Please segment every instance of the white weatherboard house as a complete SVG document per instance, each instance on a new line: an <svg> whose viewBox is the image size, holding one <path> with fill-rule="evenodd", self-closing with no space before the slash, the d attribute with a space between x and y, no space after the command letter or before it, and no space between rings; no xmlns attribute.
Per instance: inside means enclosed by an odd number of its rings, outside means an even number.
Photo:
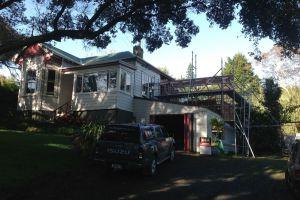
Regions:
<svg viewBox="0 0 300 200"><path fill-rule="evenodd" d="M196 106L191 106L155 100L153 97L160 95L160 81L172 81L174 79L161 71L143 59L143 51L140 46L135 46L133 53L127 51L99 57L78 58L68 53L47 44L42 44L40 50L46 50L54 55L46 62L42 54L37 54L29 56L24 60L22 71L21 86L19 92L18 109L33 116L41 115L44 116L51 116L56 115L59 109L61 114L70 113L80 119L98 121L105 121L111 123L128 123L132 122L155 123L165 125L181 147L188 151L199 152L200 137L207 137L211 135L211 130L210 119L219 116L207 109ZM234 135L225 128L225 134L223 140L224 145L228 150L232 150L234 142Z"/></svg>

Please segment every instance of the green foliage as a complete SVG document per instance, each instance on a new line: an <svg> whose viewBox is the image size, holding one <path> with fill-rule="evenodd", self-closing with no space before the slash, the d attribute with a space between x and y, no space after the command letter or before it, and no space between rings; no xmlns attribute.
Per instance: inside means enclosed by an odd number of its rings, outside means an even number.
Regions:
<svg viewBox="0 0 300 200"><path fill-rule="evenodd" d="M220 132L224 130L224 121L221 119L216 118L212 118L210 121L210 123L212 127L212 129L218 132Z"/></svg>
<svg viewBox="0 0 300 200"><path fill-rule="evenodd" d="M186 72L186 79L190 79L195 78L194 69L194 68L192 64L189 64Z"/></svg>
<svg viewBox="0 0 300 200"><path fill-rule="evenodd" d="M159 67L158 69L168 75L170 75L170 73L167 67L166 66L164 67Z"/></svg>
<svg viewBox="0 0 300 200"><path fill-rule="evenodd" d="M270 79L266 79L264 84L263 87L264 97L264 101L263 105L272 116L274 121L280 121L281 119L281 106L279 100L282 93L282 89L279 87L278 83L275 83L273 79L269 78Z"/></svg>
<svg viewBox="0 0 300 200"><path fill-rule="evenodd" d="M280 104L282 105L282 121L287 122L300 122L300 87L298 86L291 86L289 87L283 88L282 93L280 100ZM300 123L296 123L294 124L286 124L289 126L283 126L282 128L284 133L289 134L295 134L296 132L300 132Z"/></svg>
<svg viewBox="0 0 300 200"><path fill-rule="evenodd" d="M251 119L251 135L250 137L252 146L257 154L263 153L274 153L279 152L281 145L282 139L280 126L278 126L281 119L281 106L279 102L279 99L281 95L281 89L276 82L272 79L266 79L263 88L264 99L263 104L266 109L262 109L257 107L252 108Z"/></svg>
<svg viewBox="0 0 300 200"><path fill-rule="evenodd" d="M235 88L242 96L252 95L253 93L258 94L260 93L260 81L257 75L254 74L254 71L252 66L244 55L240 53L238 53L232 58L228 58L224 69L224 75L231 75L234 71L234 81L236 88Z"/></svg>
<svg viewBox="0 0 300 200"><path fill-rule="evenodd" d="M5 77L0 75L0 111L1 109L0 116L0 123L1 125L10 126L15 126L15 120L17 116L17 112L18 92L18 87L14 80L9 78L5 78Z"/></svg>
<svg viewBox="0 0 300 200"><path fill-rule="evenodd" d="M0 10L1 21L5 27L11 27L17 32L15 36L13 35L3 42L1 40L0 50L0 54L38 43L56 40L59 41L67 38L84 40L86 45L104 48L109 45L118 32L127 32L131 34L134 42L145 40L147 49L151 52L159 48L164 44L169 44L174 38L176 43L182 47L187 47L191 41L193 36L199 32L199 28L194 22L194 16L188 13L199 14L205 14L210 24L219 26L222 29L226 29L236 17L243 28L243 33L255 41L259 39L267 37L271 39L275 42L291 49L298 49L300 39L298 13L299 9L297 0L282 1L274 0L246 1L211 0L212 1L196 0L175 0L153 1L129 1L125 0L111 1L96 1L92 3L88 1L41 1L29 0L27 1L8 1L14 4L3 5ZM174 28L169 28L171 23ZM16 37L19 35L23 37Z"/></svg>
<svg viewBox="0 0 300 200"><path fill-rule="evenodd" d="M76 150L80 152L83 156L91 156L95 147L95 146L101 135L104 128L104 124L102 123L96 123L90 122L90 123L82 125L81 130L79 134L75 135L73 142L74 145Z"/></svg>
<svg viewBox="0 0 300 200"><path fill-rule="evenodd" d="M224 133L223 130L224 132L224 124L225 124L223 120L218 118L212 118L210 121L210 123L212 127L212 142L217 144L216 145L217 147L219 145L217 145L219 143L219 139L222 138L222 137Z"/></svg>

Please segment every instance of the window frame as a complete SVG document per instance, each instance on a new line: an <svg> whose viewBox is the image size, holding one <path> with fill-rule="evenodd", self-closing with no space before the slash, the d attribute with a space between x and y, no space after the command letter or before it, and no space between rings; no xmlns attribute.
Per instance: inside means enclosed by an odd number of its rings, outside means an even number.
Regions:
<svg viewBox="0 0 300 200"><path fill-rule="evenodd" d="M141 81L142 89L142 96L144 97L148 97L149 99L150 93L150 77L147 73L143 72L142 73ZM146 91L144 90L145 86L147 88Z"/></svg>
<svg viewBox="0 0 300 200"><path fill-rule="evenodd" d="M118 71L116 70L100 70L102 71L98 71L82 73L76 75L75 86L75 93L93 93L110 92L116 90L118 86ZM84 77L87 76L95 74L94 75L98 74L97 75L95 79L96 87L96 91L84 91ZM97 79L99 76L100 78L99 74L103 74L105 73L106 75L106 89L104 90L98 90ZM77 91L77 77L81 77L82 78L81 83L81 87L80 91ZM112 74L115 73L115 78L112 79L115 79L115 87L111 87L111 74Z"/></svg>
<svg viewBox="0 0 300 200"><path fill-rule="evenodd" d="M108 76L107 87L107 91L113 91L117 89L118 87L118 74L117 70L108 70L107 72ZM111 87L111 78L112 80L111 75L113 73L115 73L115 79L114 77L115 81L115 87Z"/></svg>
<svg viewBox="0 0 300 200"><path fill-rule="evenodd" d="M128 71L121 68L120 69L120 73L119 77L120 81L119 82L119 90L127 94L128 94L132 95L133 91L133 73ZM124 87L122 90L122 75L125 74L125 78ZM129 76L130 84L130 88L128 92L127 88L127 79Z"/></svg>
<svg viewBox="0 0 300 200"><path fill-rule="evenodd" d="M76 75L75 84L75 93L83 93L83 74L78 74ZM78 77L81 77L81 80L80 91L77 91L77 83Z"/></svg>
<svg viewBox="0 0 300 200"><path fill-rule="evenodd" d="M47 74L46 89L46 95L49 95L54 96L55 92L55 87L56 77L57 79L56 74L56 70L52 69L47 69ZM52 71L54 72L54 80L49 81L49 72ZM48 85L49 83L53 83L53 92L49 92L48 89Z"/></svg>
<svg viewBox="0 0 300 200"><path fill-rule="evenodd" d="M37 77L37 70L35 69L28 69L27 71L26 69L25 82L25 88L24 88L26 96L27 95L32 95L36 93L37 93L38 86ZM33 92L28 92L28 84L29 82L28 77L28 73L30 72L34 72L35 77L34 82L35 80L35 88Z"/></svg>

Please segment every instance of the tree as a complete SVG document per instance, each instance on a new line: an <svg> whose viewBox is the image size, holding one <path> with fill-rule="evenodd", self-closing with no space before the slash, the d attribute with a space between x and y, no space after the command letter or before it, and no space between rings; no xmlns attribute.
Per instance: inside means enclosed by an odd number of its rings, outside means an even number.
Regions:
<svg viewBox="0 0 300 200"><path fill-rule="evenodd" d="M233 73L234 70L234 77L235 89L242 95L246 97L246 96L250 96L250 97L254 94L258 95L259 93L260 95L260 80L256 74L254 73L252 65L248 62L247 58L243 55L239 53L238 53L231 58L228 58L226 64L225 62L224 75L229 75Z"/></svg>
<svg viewBox="0 0 300 200"><path fill-rule="evenodd" d="M194 69L194 68L192 64L189 64L187 68L186 75L186 79L191 79L195 78Z"/></svg>
<svg viewBox="0 0 300 200"><path fill-rule="evenodd" d="M282 105L282 120L285 122L300 122L300 87L298 86L289 86L285 88L283 88L282 93L280 100L280 104ZM287 124L290 126L283 126L282 128L285 134L295 134L296 132L300 132L300 123L297 123L293 124Z"/></svg>
<svg viewBox="0 0 300 200"><path fill-rule="evenodd" d="M256 107L252 108L251 119L251 134L250 139L256 153L274 153L279 151L281 144L281 132L280 121L282 117L281 114L282 107L281 106L279 100L281 96L281 89L278 84L272 79L266 79L263 85L263 91L264 99L263 103L264 109Z"/></svg>
<svg viewBox="0 0 300 200"><path fill-rule="evenodd" d="M0 110L1 108L0 117L0 124L4 126L11 125L15 126L16 125L14 120L13 120L16 116L17 109L18 93L18 87L13 79L8 79L3 76L0 75Z"/></svg>
<svg viewBox="0 0 300 200"><path fill-rule="evenodd" d="M274 46L270 51L262 54L261 58L258 63L258 64L262 69L262 70L267 77L272 77L278 80L281 86L300 86L300 49L298 49L298 53L293 53L288 56L284 56L282 52L285 50L282 47L278 46Z"/></svg>
<svg viewBox="0 0 300 200"><path fill-rule="evenodd" d="M282 92L282 90L279 86L274 80L275 79L266 79L264 85L263 84L264 100L264 106L267 110L266 111L269 115L272 120L272 125L280 125L281 118L281 112L282 108L280 103L279 100L281 96ZM278 150L280 146L281 137L280 132L280 126L279 127L273 126L274 127L269 127L267 133L265 134L269 134L270 137L271 135L271 141L270 139L271 146L274 151Z"/></svg>
<svg viewBox="0 0 300 200"><path fill-rule="evenodd" d="M274 120L280 122L281 118L281 105L279 101L280 98L282 93L282 89L279 87L278 83L275 82L274 79L270 78L269 79L265 79L265 82L263 86L264 98L264 103L263 103L265 107L272 116Z"/></svg>
<svg viewBox="0 0 300 200"><path fill-rule="evenodd" d="M168 75L170 75L168 68L166 66L164 67L159 67L158 69Z"/></svg>
<svg viewBox="0 0 300 200"><path fill-rule="evenodd" d="M221 29L225 29L229 26L233 19L238 18L240 23L243 27L243 33L247 36L255 41L261 38L268 37L276 43L285 47L291 50L298 49L300 38L299 17L298 13L299 9L298 0L291 0L287 1L279 0L262 0L258 1L246 0L163 0L101 0L97 1L77 0L30 0L26 1L16 0L2 0L0 3L0 22L13 29L17 33L17 37L13 36L8 40L4 40L0 41L0 55L10 51L22 50L23 47L27 47L39 43L43 43L49 41L60 41L67 38L84 40L85 44L95 46L100 48L104 48L111 42L111 38L116 36L116 32L130 32L133 36L133 43L145 39L147 50L152 51L171 41L175 35L175 40L178 45L185 47L191 42L191 38L199 32L199 28L194 23L189 14L192 13L200 14L205 13L210 24L217 24ZM170 28L171 24L175 28Z"/></svg>

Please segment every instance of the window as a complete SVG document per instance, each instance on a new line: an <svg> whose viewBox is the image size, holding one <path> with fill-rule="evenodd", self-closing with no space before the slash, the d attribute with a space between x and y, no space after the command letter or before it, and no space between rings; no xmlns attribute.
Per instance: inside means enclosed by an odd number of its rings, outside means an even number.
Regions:
<svg viewBox="0 0 300 200"><path fill-rule="evenodd" d="M81 92L82 90L82 76L81 75L77 75L76 82L76 92Z"/></svg>
<svg viewBox="0 0 300 200"><path fill-rule="evenodd" d="M124 91L125 91L126 79L126 72L122 71L121 74L121 78L120 89Z"/></svg>
<svg viewBox="0 0 300 200"><path fill-rule="evenodd" d="M108 141L118 141L122 142L139 143L141 138L140 135L139 129L135 127L130 127L114 125L110 125L104 129L103 134L101 134L101 140Z"/></svg>
<svg viewBox="0 0 300 200"><path fill-rule="evenodd" d="M125 91L129 93L131 93L131 74L130 73L126 73L126 84Z"/></svg>
<svg viewBox="0 0 300 200"><path fill-rule="evenodd" d="M121 78L120 89L126 92L131 93L131 73L125 71L121 71Z"/></svg>
<svg viewBox="0 0 300 200"><path fill-rule="evenodd" d="M96 81L97 75L96 73L92 74L88 74L84 75L83 82L83 92L92 92L97 91L97 85Z"/></svg>
<svg viewBox="0 0 300 200"><path fill-rule="evenodd" d="M152 79L151 80L149 84L149 97L153 98L154 97L155 83L155 76L154 76L150 78Z"/></svg>
<svg viewBox="0 0 300 200"><path fill-rule="evenodd" d="M109 73L109 80L108 87L109 89L113 89L116 88L117 84L117 72L111 71Z"/></svg>
<svg viewBox="0 0 300 200"><path fill-rule="evenodd" d="M163 138L163 134L160 128L156 127L155 129L154 127L154 134L156 138Z"/></svg>
<svg viewBox="0 0 300 200"><path fill-rule="evenodd" d="M27 71L26 82L26 93L32 93L36 92L37 85L36 76L36 71L34 70L29 70Z"/></svg>
<svg viewBox="0 0 300 200"><path fill-rule="evenodd" d="M142 130L144 140L150 140L154 138L154 133L152 129L150 128L146 128Z"/></svg>
<svg viewBox="0 0 300 200"><path fill-rule="evenodd" d="M97 91L107 91L107 76L108 76L107 72L101 72L101 74L100 72L96 78Z"/></svg>
<svg viewBox="0 0 300 200"><path fill-rule="evenodd" d="M148 75L143 73L142 76L142 94L143 96L147 96L148 98L149 92L149 77Z"/></svg>
<svg viewBox="0 0 300 200"><path fill-rule="evenodd" d="M117 87L117 72L113 71L103 71L103 72L87 74L83 75L78 75L76 81L76 92L86 92L105 91L109 91Z"/></svg>
<svg viewBox="0 0 300 200"><path fill-rule="evenodd" d="M54 95L55 78L55 70L48 70L48 74L47 85L47 94Z"/></svg>

